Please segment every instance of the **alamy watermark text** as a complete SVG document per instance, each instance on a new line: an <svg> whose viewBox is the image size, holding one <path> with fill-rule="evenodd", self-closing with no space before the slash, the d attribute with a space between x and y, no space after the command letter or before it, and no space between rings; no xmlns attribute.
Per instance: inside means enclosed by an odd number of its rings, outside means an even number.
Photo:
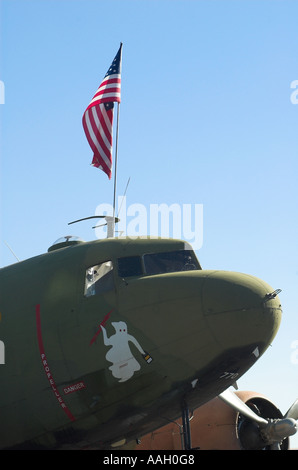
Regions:
<svg viewBox="0 0 298 470"><path fill-rule="evenodd" d="M118 207L122 207L119 216L120 220L116 226L116 236L126 236L132 238L145 235L151 238L162 237L181 239L190 243L195 251L199 249L203 246L203 204L182 204L174 203L170 205L165 203L157 204L150 204L149 207L139 203L134 203L127 206L126 196L118 196ZM114 212L111 204L102 203L96 207L95 215L110 215ZM105 238L106 227L98 226L95 231L97 238Z"/></svg>

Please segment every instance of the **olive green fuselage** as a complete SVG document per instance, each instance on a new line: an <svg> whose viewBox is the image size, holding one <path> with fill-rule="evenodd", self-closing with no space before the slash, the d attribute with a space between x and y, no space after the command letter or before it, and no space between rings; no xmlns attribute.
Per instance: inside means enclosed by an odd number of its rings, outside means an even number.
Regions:
<svg viewBox="0 0 298 470"><path fill-rule="evenodd" d="M245 274L220 271L203 270L191 253L191 248L182 241L165 239L124 239L102 240L62 247L45 254L0 270L0 338L6 356L0 365L0 448L20 447L26 444L53 448L68 444L80 447L95 446L105 448L119 440L137 438L179 416L182 402L186 398L191 408L198 407L223 391L247 371L264 352L275 336L281 319L280 299L266 296L273 289L261 280Z"/></svg>

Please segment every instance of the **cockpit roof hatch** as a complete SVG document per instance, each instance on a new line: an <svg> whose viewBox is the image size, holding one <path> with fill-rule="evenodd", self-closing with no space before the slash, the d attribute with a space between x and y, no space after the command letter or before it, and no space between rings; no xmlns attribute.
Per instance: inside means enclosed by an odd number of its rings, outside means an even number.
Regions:
<svg viewBox="0 0 298 470"><path fill-rule="evenodd" d="M62 248L79 244L84 243L84 240L79 237L70 235L59 238L60 239L56 240L48 249L48 253L49 252Z"/></svg>

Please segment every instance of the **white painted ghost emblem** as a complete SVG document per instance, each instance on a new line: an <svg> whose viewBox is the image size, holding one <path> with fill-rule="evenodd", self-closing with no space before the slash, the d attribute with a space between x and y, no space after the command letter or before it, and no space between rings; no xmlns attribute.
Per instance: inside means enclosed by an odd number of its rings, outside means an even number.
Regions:
<svg viewBox="0 0 298 470"><path fill-rule="evenodd" d="M131 378L136 371L140 370L141 366L132 354L129 346L129 342L133 343L143 356L146 354L136 339L127 333L127 326L125 322L121 321L119 322L112 322L112 326L114 327L116 333L108 338L107 336L106 329L101 325L103 336L105 346L112 346L107 353L106 356L107 361L111 362L113 364L109 367L114 377L120 379L119 382L124 382Z"/></svg>

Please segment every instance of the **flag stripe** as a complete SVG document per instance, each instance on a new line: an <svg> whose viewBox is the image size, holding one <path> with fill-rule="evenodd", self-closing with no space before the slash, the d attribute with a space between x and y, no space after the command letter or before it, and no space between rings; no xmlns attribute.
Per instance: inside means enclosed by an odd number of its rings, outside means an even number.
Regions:
<svg viewBox="0 0 298 470"><path fill-rule="evenodd" d="M90 108L89 109L93 106L100 103L119 102L117 98L120 97L120 93L116 93L115 92L111 93L106 93L102 96L98 96L92 99Z"/></svg>
<svg viewBox="0 0 298 470"><path fill-rule="evenodd" d="M102 139L99 139L100 136L99 131L94 122L94 118L92 115L93 113L91 109L91 117L89 112L85 114L86 119L85 124L86 125L85 130L89 144L96 155L99 163L102 163L102 160L109 169L111 169L111 162L109 158L110 152L111 154L112 145L108 143L108 146L102 145ZM93 125L92 122L92 116L93 118Z"/></svg>
<svg viewBox="0 0 298 470"><path fill-rule="evenodd" d="M112 74L107 80L103 80L103 81L100 85L97 91L106 87L107 86L113 86L120 89L121 87L121 79L119 78L115 78Z"/></svg>
<svg viewBox="0 0 298 470"><path fill-rule="evenodd" d="M108 126L107 126L104 118L103 113L97 113L96 107L91 108L92 118L91 122L92 126L95 133L95 134L100 136L105 146L109 151L111 150L112 142L112 124L109 120L106 111L104 110L105 115L106 113L106 118L108 122ZM100 107L102 106L101 104Z"/></svg>
<svg viewBox="0 0 298 470"><path fill-rule="evenodd" d="M87 140L94 154L92 164L101 169L111 178L112 160L113 112L113 103L116 102L120 103L121 99L121 63L122 43L112 63L112 64L84 113L82 121Z"/></svg>

